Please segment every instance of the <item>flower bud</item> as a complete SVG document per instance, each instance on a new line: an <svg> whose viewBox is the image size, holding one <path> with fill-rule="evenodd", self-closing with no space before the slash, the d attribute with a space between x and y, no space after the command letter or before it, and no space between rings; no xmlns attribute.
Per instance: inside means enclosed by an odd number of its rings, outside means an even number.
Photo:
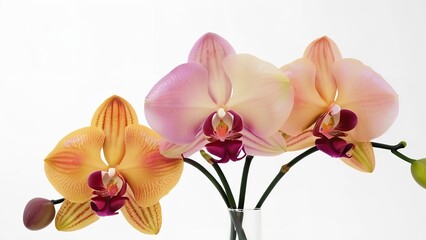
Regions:
<svg viewBox="0 0 426 240"><path fill-rule="evenodd" d="M418 184L424 188L426 188L426 158L422 158L424 159L415 160L417 161L412 162L411 167L411 172L413 177Z"/></svg>
<svg viewBox="0 0 426 240"><path fill-rule="evenodd" d="M41 198L32 198L27 204L24 210L23 217L23 222L26 228L30 230L39 230L45 227L51 223L54 218L55 214L55 208L53 202L47 199Z"/></svg>

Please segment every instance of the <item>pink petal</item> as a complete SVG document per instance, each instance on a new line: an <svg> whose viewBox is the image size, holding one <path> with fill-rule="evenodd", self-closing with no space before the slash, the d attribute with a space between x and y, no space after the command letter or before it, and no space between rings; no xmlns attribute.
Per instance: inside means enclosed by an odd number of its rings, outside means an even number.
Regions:
<svg viewBox="0 0 426 240"><path fill-rule="evenodd" d="M358 118L358 125L350 133L351 137L356 141L367 142L381 135L389 128L396 118L398 113L398 96L389 84L378 74L370 68L359 61L352 59L344 59L335 63L333 70L337 83L339 93L336 102L341 108L345 108L354 112Z"/></svg>
<svg viewBox="0 0 426 240"><path fill-rule="evenodd" d="M200 129L202 124L209 114L216 110L215 104L210 97L208 91L208 79L207 72L201 64L193 62L178 66L156 84L151 90L145 100L145 115L148 122L153 129L161 135L172 142L179 143L189 143L194 141L196 134Z"/></svg>
<svg viewBox="0 0 426 240"><path fill-rule="evenodd" d="M312 127L310 127L310 128L306 130L295 136L291 136L284 134L283 135L283 139L284 137L287 147L286 151L295 151L314 146L317 137L313 135Z"/></svg>
<svg viewBox="0 0 426 240"><path fill-rule="evenodd" d="M325 36L312 42L306 49L304 54L304 58L308 58L312 60L315 64L317 70L316 77L316 87L318 91L322 98L330 104L332 103L335 97L336 93L336 84L332 74L332 69L333 63L337 60L341 59L340 51L337 46L332 40Z"/></svg>
<svg viewBox="0 0 426 240"><path fill-rule="evenodd" d="M195 140L193 142L186 144L177 144L170 142L166 140L162 140L160 143L160 151L163 156L170 158L178 158L182 156L188 157L202 149L208 142L201 130L196 136Z"/></svg>
<svg viewBox="0 0 426 240"><path fill-rule="evenodd" d="M257 135L263 137L270 136L279 130L290 114L293 104L293 90L288 79L283 72L271 64L260 60L250 55L236 55L227 57L224 62L225 71L230 78L233 88L233 95L227 105L229 109L234 111L242 117L245 127Z"/></svg>
<svg viewBox="0 0 426 240"><path fill-rule="evenodd" d="M207 33L200 38L195 44L190 53L188 61L195 61L202 64L208 70L209 83L209 94L213 101L219 105L225 104L228 100L231 94L231 84L224 71L222 62L225 57L231 54L235 54L235 52L231 45L224 39L218 35L213 33Z"/></svg>
<svg viewBox="0 0 426 240"><path fill-rule="evenodd" d="M304 59L300 59L281 68L288 77L289 78L294 89L294 105L291 114L281 129L284 132L289 135L294 136L299 134L313 124L321 113L327 110L328 106L328 103L324 101L318 92L315 86L315 65L310 60Z"/></svg>
<svg viewBox="0 0 426 240"><path fill-rule="evenodd" d="M260 137L246 130L243 130L241 139L243 142L246 154L248 155L271 156L280 154L286 151L286 144L284 139L282 135L278 132L268 137Z"/></svg>

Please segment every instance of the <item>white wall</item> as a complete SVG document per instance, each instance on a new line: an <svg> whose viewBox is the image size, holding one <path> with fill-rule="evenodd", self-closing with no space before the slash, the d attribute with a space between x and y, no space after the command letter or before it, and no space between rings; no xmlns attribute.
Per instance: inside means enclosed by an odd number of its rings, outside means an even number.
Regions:
<svg viewBox="0 0 426 240"><path fill-rule="evenodd" d="M409 145L403 152L414 158L426 157L424 137L426 133L425 87L426 77L426 6L423 1L408 0L402 1L320 1L310 0L288 1L168 1L115 1L103 0L69 1L47 0L42 1L4 0L0 2L0 160L3 169L0 175L1 188L0 239L158 239L169 240L192 239L227 239L229 220L224 204L214 188L199 172L187 165L181 180L177 187L161 201L163 208L163 226L159 236L147 236L136 231L120 216L105 218L82 230L70 233L57 232L53 225L38 232L27 231L22 224L22 211L27 201L33 197L61 198L44 176L43 160L61 138L73 130L89 125L94 110L109 96L117 94L128 100L136 109L141 123L146 124L143 114L144 97L155 83L177 65L185 62L193 43L206 32L215 32L227 39L239 53L251 53L278 66L283 65L301 56L306 46L316 38L326 34L337 43L344 57L358 58L384 76L400 95L400 115L390 130L376 141L392 144L405 139ZM409 166L386 151L376 150L377 165L374 174L363 174L349 168L338 160L317 152L292 169L277 187L263 207L263 232L265 240L284 239L348 239L423 240L426 221L426 190L418 186L411 177ZM296 154L290 153L270 158L256 158L252 165L247 200L248 206L253 205L281 165L290 160ZM222 165L237 192L242 163Z"/></svg>

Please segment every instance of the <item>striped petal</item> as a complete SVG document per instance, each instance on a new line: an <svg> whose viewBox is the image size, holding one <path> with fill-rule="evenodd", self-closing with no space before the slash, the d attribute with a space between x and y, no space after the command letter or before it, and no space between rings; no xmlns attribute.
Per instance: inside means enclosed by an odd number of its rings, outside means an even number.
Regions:
<svg viewBox="0 0 426 240"><path fill-rule="evenodd" d="M241 131L242 136L241 140L243 141L245 151L247 155L271 156L280 154L286 151L286 143L281 133L277 131L276 133L268 137L260 137L246 130Z"/></svg>
<svg viewBox="0 0 426 240"><path fill-rule="evenodd" d="M100 151L104 141L104 133L99 128L93 127L88 127L77 130L71 133L62 139L51 153L45 158L45 172L48 179L55 188L64 198L74 202L82 203L90 199L92 195L92 190L87 183L89 175L95 171L107 169L100 156Z"/></svg>
<svg viewBox="0 0 426 240"><path fill-rule="evenodd" d="M130 124L134 124L138 123L137 116L132 106L124 99L118 96L112 96L103 102L103 103L96 111L92 119L91 125L102 129L105 133L104 152L105 158L111 168L119 164L123 157L125 152L124 137L125 127Z"/></svg>
<svg viewBox="0 0 426 240"><path fill-rule="evenodd" d="M230 78L233 88L233 93L231 98L227 105L229 109L234 111L242 117L245 127L254 134L260 137L268 137L274 134L280 129L290 113L293 106L293 89L287 77L282 71L271 64L263 61L251 55L243 54L239 55L229 56L225 59L224 64L225 70Z"/></svg>
<svg viewBox="0 0 426 240"><path fill-rule="evenodd" d="M336 102L342 108L348 109L354 112L358 118L358 125L349 133L351 137L357 141L363 142L367 142L381 135L392 125L398 114L398 96L391 86L378 74L368 67L359 61L352 59L343 59L335 63L333 70L336 78L338 90L338 95Z"/></svg>
<svg viewBox="0 0 426 240"><path fill-rule="evenodd" d="M126 219L134 228L143 233L148 234L158 234L161 228L162 222L162 215L160 203L157 203L151 206L145 207L140 207L136 202L132 196L129 197L121 211Z"/></svg>
<svg viewBox="0 0 426 240"><path fill-rule="evenodd" d="M295 151L314 146L315 145L315 141L317 137L313 135L312 127L307 130L304 131L297 135L293 136L283 134L283 136L286 142L287 146L287 151Z"/></svg>
<svg viewBox="0 0 426 240"><path fill-rule="evenodd" d="M141 125L129 125L126 129L125 141L126 143L126 153L122 162L117 168L118 172L124 177L134 194L135 200L139 206L144 207L150 206L156 203L176 185L181 175L183 168L183 160L180 158L167 158L160 154L159 148L160 136L150 129Z"/></svg>
<svg viewBox="0 0 426 240"><path fill-rule="evenodd" d="M333 65L335 61L341 59L341 55L339 50L336 44L328 37L324 36L314 41L309 45L305 51L304 58L308 58L312 60L316 67L316 87L319 93L326 102L330 104L334 101L336 93L336 83L333 77L332 70Z"/></svg>
<svg viewBox="0 0 426 240"><path fill-rule="evenodd" d="M193 142L197 133L205 120L211 113L216 111L216 105L209 95L208 90L208 73L204 67L200 64L195 62L190 62L177 67L162 79L152 88L145 101L145 113L146 119L150 126L163 137L172 142L180 144L185 144Z"/></svg>
<svg viewBox="0 0 426 240"><path fill-rule="evenodd" d="M188 157L202 149L208 142L205 135L204 135L202 131L200 131L197 135L194 141L188 144L177 144L170 142L166 140L162 140L160 143L160 153L166 157L171 158L179 158L183 155L186 157Z"/></svg>
<svg viewBox="0 0 426 240"><path fill-rule="evenodd" d="M195 44L190 53L188 61L195 61L201 63L207 70L209 79L208 84L209 95L217 105L223 105L227 102L231 94L231 84L224 71L222 62L225 57L235 52L231 45L224 39L218 35L213 33L207 33L200 38Z"/></svg>
<svg viewBox="0 0 426 240"><path fill-rule="evenodd" d="M328 103L322 99L317 90L315 84L315 66L309 59L300 59L281 68L288 77L289 78L294 89L294 105L291 113L289 117L282 127L282 131L288 135L295 136L310 127L323 112L327 110L328 106Z"/></svg>
<svg viewBox="0 0 426 240"><path fill-rule="evenodd" d="M82 203L75 203L65 200L62 204L56 216L55 223L56 228L60 231L73 231L78 230L87 226L99 219L96 213L91 209L90 205L90 201Z"/></svg>
<svg viewBox="0 0 426 240"><path fill-rule="evenodd" d="M355 146L353 150L349 152L350 153L348 154L353 156L350 158L341 158L342 161L352 167L360 171L365 172L373 172L375 167L375 157L374 153L373 148L370 142L352 142Z"/></svg>

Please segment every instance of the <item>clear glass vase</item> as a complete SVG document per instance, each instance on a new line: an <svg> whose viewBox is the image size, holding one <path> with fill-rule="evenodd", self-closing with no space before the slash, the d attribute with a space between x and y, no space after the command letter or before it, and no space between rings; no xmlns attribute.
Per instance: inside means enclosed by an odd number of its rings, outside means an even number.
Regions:
<svg viewBox="0 0 426 240"><path fill-rule="evenodd" d="M260 207L255 209L229 209L229 212L231 220L231 227L230 240L261 240L261 211Z"/></svg>

